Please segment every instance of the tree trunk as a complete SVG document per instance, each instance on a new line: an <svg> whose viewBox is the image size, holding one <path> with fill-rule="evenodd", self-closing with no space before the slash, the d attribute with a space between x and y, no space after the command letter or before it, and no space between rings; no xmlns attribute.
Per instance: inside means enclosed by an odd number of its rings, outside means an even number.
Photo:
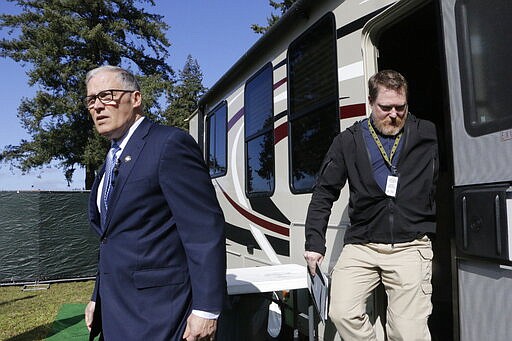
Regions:
<svg viewBox="0 0 512 341"><path fill-rule="evenodd" d="M86 190L90 190L91 189L95 179L95 168L89 165L86 167L85 182L85 188Z"/></svg>

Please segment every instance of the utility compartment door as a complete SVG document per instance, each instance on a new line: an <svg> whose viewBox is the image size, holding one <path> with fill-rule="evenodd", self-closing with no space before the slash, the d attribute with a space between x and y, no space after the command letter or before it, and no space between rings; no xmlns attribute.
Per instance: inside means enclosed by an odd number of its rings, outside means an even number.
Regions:
<svg viewBox="0 0 512 341"><path fill-rule="evenodd" d="M511 203L512 191L507 184L498 185L461 187L455 190L456 213L456 240L458 248L466 254L476 256L497 259L507 261L512 261L509 247L512 230L510 212L507 212Z"/></svg>

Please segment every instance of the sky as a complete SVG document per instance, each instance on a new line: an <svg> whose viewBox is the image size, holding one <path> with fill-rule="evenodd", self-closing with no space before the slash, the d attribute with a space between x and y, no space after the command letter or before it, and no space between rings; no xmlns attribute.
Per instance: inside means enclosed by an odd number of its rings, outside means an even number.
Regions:
<svg viewBox="0 0 512 341"><path fill-rule="evenodd" d="M203 85L209 88L261 37L250 29L251 24L266 25L266 19L274 11L267 0L155 0L156 7L147 6L145 11L164 15L163 19L170 27L166 35L171 44L168 61L176 73L183 67L189 53L197 60L203 73ZM20 64L6 58L0 58L0 96L2 124L0 124L0 149L4 149L6 145L18 145L22 139L31 139L22 127L17 116L17 109L23 97L32 98L38 88L28 86L26 73L27 69ZM0 163L0 191L27 190L57 191L80 190L84 188L84 170L76 169L72 184L68 186L62 171L54 165L32 170L27 174L23 174L8 163ZM19 14L21 10L11 2L0 0L0 14ZM0 39L8 37L7 30L0 31Z"/></svg>

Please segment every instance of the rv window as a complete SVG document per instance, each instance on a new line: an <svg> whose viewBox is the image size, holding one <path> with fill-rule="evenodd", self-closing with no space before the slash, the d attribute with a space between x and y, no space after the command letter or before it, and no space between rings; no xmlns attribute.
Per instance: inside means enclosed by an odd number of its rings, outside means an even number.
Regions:
<svg viewBox="0 0 512 341"><path fill-rule="evenodd" d="M310 192L314 186L315 178L324 156L328 149L332 140L339 130L339 114L336 43L334 15L330 13L321 19L289 46L288 53L288 86L290 146L291 186L292 192L297 193Z"/></svg>
<svg viewBox="0 0 512 341"><path fill-rule="evenodd" d="M246 191L248 196L252 196L271 195L274 190L274 146L273 123L273 86L272 65L269 63L261 69L258 73L248 80L245 87L244 98L245 141L246 151Z"/></svg>
<svg viewBox="0 0 512 341"><path fill-rule="evenodd" d="M207 131L207 153L208 157L207 161L209 169L210 175L214 177L225 175L227 170L227 154L226 150L227 130L226 131L227 123L227 106L225 101L208 114L206 123Z"/></svg>
<svg viewBox="0 0 512 341"><path fill-rule="evenodd" d="M470 0L459 0L456 4L456 20L458 40L465 122L465 126L468 133L473 136L477 136L512 128L511 98L509 88L512 77L512 69L510 65L510 57L512 53L512 46L509 41L512 34L512 27L509 22L512 17L512 0L490 0L486 1Z"/></svg>
<svg viewBox="0 0 512 341"><path fill-rule="evenodd" d="M291 153L291 157L294 161L293 174L293 187L295 191L304 191L313 189L315 181L315 176L319 169L324 156L333 139L332 127L336 126L334 122L322 118L328 116L331 109L324 107L316 111L314 115L307 115L295 120L293 125L291 125L290 138L294 143Z"/></svg>

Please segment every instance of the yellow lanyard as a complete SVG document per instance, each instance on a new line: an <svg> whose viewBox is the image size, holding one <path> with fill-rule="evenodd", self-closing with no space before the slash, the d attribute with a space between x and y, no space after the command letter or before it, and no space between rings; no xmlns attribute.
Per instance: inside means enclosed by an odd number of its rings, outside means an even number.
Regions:
<svg viewBox="0 0 512 341"><path fill-rule="evenodd" d="M392 172L395 173L396 171L395 167L392 164L392 159L396 151L402 135L402 132L396 136L394 144L391 150L389 158L384 148L373 127L370 122L370 119L367 120L368 124L369 130L381 154L386 162L391 168Z"/></svg>

